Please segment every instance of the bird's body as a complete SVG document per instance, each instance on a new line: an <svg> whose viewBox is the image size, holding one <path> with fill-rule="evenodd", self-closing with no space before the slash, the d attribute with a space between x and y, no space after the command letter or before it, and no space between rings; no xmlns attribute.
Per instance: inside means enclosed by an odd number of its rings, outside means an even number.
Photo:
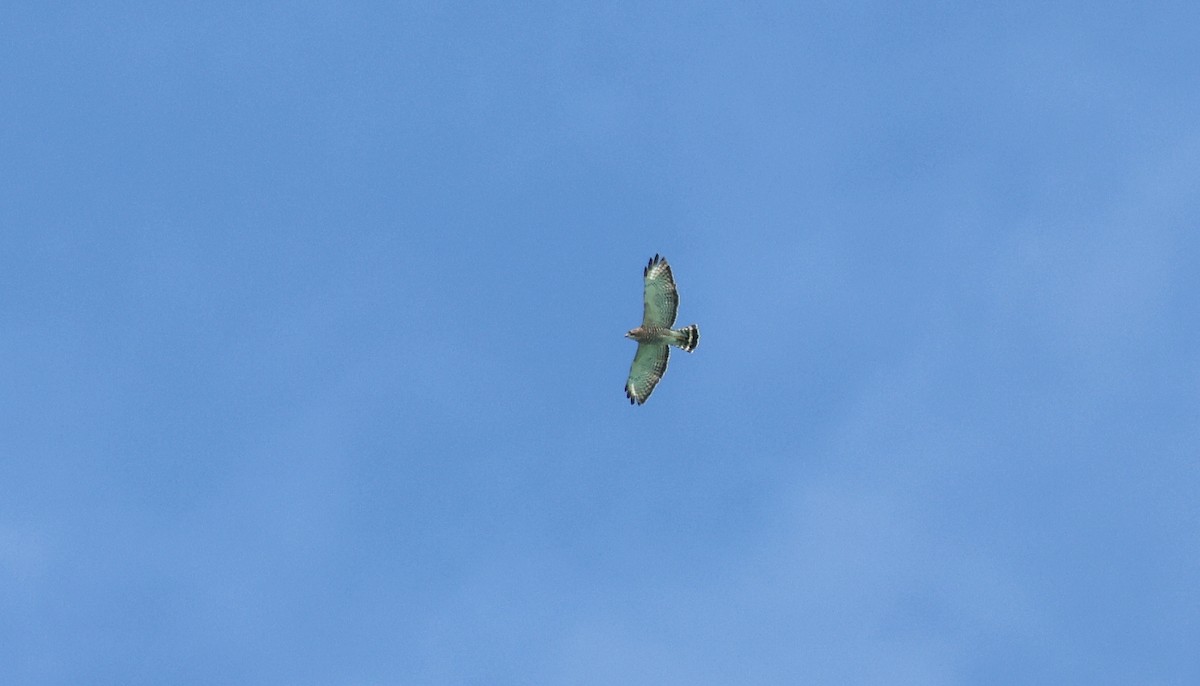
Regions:
<svg viewBox="0 0 1200 686"><path fill-rule="evenodd" d="M698 329L694 324L684 329L675 330L668 327L648 326L640 326L628 332L626 336L642 343L675 345L690 353L698 342Z"/></svg>
<svg viewBox="0 0 1200 686"><path fill-rule="evenodd" d="M698 327L694 324L680 329L672 329L678 310L678 294L670 267L665 259L656 254L644 269L644 313L642 325L627 332L626 336L638 342L638 347L625 387L625 392L631 403L641 404L645 402L665 373L671 345L690 353L697 347L699 339Z"/></svg>

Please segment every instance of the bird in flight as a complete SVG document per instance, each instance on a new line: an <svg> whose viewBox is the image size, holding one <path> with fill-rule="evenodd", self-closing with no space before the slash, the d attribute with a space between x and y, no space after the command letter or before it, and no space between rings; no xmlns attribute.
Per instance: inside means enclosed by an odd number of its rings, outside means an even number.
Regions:
<svg viewBox="0 0 1200 686"><path fill-rule="evenodd" d="M638 346L625 387L625 392L631 404L642 404L647 400L666 371L671 344L689 353L696 349L699 339L699 330L695 324L679 329L672 329L676 319L679 301L678 293L670 267L665 259L656 254L644 270L644 312L642 325L627 332L626 337L638 341Z"/></svg>

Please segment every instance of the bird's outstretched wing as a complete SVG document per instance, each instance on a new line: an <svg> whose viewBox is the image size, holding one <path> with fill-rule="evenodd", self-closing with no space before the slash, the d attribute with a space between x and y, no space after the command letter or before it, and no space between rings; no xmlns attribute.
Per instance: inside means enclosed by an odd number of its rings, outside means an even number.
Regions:
<svg viewBox="0 0 1200 686"><path fill-rule="evenodd" d="M670 267L666 260L656 254L650 261L644 271L644 308L643 327L655 327L670 328L676 320L679 302L677 290Z"/></svg>
<svg viewBox="0 0 1200 686"><path fill-rule="evenodd" d="M639 343L625 387L625 391L632 404L642 404L647 400L665 373L669 357L669 349L667 345L659 343Z"/></svg>

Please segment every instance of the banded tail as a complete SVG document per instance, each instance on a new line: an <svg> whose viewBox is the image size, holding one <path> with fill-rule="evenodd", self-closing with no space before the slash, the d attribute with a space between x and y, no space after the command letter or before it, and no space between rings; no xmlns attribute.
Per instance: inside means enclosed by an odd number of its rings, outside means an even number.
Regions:
<svg viewBox="0 0 1200 686"><path fill-rule="evenodd" d="M674 344L683 350L690 353L697 347L699 340L699 331L697 326L694 324L684 328L671 331L675 338Z"/></svg>

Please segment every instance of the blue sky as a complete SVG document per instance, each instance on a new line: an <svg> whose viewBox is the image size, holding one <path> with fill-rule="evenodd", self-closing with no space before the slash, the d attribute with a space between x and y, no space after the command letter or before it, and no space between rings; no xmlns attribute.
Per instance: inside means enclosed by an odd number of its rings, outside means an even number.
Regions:
<svg viewBox="0 0 1200 686"><path fill-rule="evenodd" d="M1010 3L998 10L943 3L597 3L593 4L151 3L17 3L0 20L0 682L16 684L1200 684L1200 200L1200 53L1192 4ZM621 335L640 321L642 267L655 252L670 258L682 292L681 321L702 327L698 351L674 356L669 374L646 406L631 408L620 391L635 347Z"/></svg>

